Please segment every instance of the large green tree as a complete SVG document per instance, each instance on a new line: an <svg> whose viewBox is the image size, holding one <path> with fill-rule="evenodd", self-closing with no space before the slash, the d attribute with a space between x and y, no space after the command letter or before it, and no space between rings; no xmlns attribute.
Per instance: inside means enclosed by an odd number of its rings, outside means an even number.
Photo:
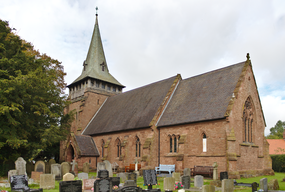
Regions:
<svg viewBox="0 0 285 192"><path fill-rule="evenodd" d="M25 160L35 157L37 154L58 142L65 139L70 125L72 115L63 112L67 104L66 97L63 91L66 85L64 81L64 76L66 75L60 62L51 58L45 54L40 54L39 51L34 50L33 46L22 39L12 31L7 22L0 20L0 152L0 162L4 163L8 161L14 161L17 157L22 156Z"/></svg>
<svg viewBox="0 0 285 192"><path fill-rule="evenodd" d="M270 133L267 137L267 139L282 139L283 137L283 133L285 126L285 121L281 122L283 121L279 120L274 127L270 128Z"/></svg>

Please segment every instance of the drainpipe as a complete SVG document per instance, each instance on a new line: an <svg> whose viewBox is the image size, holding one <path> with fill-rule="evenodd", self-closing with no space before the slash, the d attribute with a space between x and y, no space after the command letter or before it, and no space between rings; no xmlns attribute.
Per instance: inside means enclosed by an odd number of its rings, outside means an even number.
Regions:
<svg viewBox="0 0 285 192"><path fill-rule="evenodd" d="M158 128L157 127L158 131L158 165L156 166L159 166L160 162L160 129Z"/></svg>

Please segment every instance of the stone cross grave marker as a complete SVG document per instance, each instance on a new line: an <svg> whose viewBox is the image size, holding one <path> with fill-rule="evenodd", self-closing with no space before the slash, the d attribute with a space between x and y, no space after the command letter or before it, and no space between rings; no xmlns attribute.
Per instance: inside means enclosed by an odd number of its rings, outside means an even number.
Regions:
<svg viewBox="0 0 285 192"><path fill-rule="evenodd" d="M99 170L97 176L97 177L101 179L105 179L109 178L109 174L107 170Z"/></svg>
<svg viewBox="0 0 285 192"><path fill-rule="evenodd" d="M132 172L127 174L127 179L130 180L134 180L136 184L137 180L137 174Z"/></svg>
<svg viewBox="0 0 285 192"><path fill-rule="evenodd" d="M202 188L202 192L215 192L215 186L211 185L203 185Z"/></svg>
<svg viewBox="0 0 285 192"><path fill-rule="evenodd" d="M9 170L8 173L8 180L10 183L10 177L16 175L17 175L17 170Z"/></svg>
<svg viewBox="0 0 285 192"><path fill-rule="evenodd" d="M83 181L83 190L91 190L92 187L93 189L94 185L95 179L85 179L81 180Z"/></svg>
<svg viewBox="0 0 285 192"><path fill-rule="evenodd" d="M38 161L35 163L34 170L34 171L38 172L42 172L45 173L45 163L42 161Z"/></svg>
<svg viewBox="0 0 285 192"><path fill-rule="evenodd" d="M24 175L28 174L26 172L26 161L21 157L19 157L15 162L15 167L17 171L17 175Z"/></svg>
<svg viewBox="0 0 285 192"><path fill-rule="evenodd" d="M220 172L220 180L222 181L224 179L228 179L228 172Z"/></svg>
<svg viewBox="0 0 285 192"><path fill-rule="evenodd" d="M62 176L66 174L67 172L68 174L70 170L70 166L68 162L65 162L61 163L61 174Z"/></svg>
<svg viewBox="0 0 285 192"><path fill-rule="evenodd" d="M174 191L175 179L172 177L165 177L164 180L164 191Z"/></svg>
<svg viewBox="0 0 285 192"><path fill-rule="evenodd" d="M181 176L181 181L184 189L190 189L191 179L189 175L185 175L187 176Z"/></svg>
<svg viewBox="0 0 285 192"><path fill-rule="evenodd" d="M265 192L269 191L268 190L268 182L267 178L264 178L260 179L260 189L263 189L264 191Z"/></svg>
<svg viewBox="0 0 285 192"><path fill-rule="evenodd" d="M83 179L88 179L88 173L87 173L82 172L78 174L78 178L82 180Z"/></svg>
<svg viewBox="0 0 285 192"><path fill-rule="evenodd" d="M213 180L218 180L218 169L217 171L218 166L217 162L214 162L213 165Z"/></svg>
<svg viewBox="0 0 285 192"><path fill-rule="evenodd" d="M83 172L88 173L89 173L89 166L90 166L88 162L84 162L86 163L83 163Z"/></svg>
<svg viewBox="0 0 285 192"><path fill-rule="evenodd" d="M70 173L65 173L67 174L63 175L63 181L70 181L74 180L74 175Z"/></svg>
<svg viewBox="0 0 285 192"><path fill-rule="evenodd" d="M59 192L82 192L82 181L80 180L74 180L72 181L61 181L59 185Z"/></svg>
<svg viewBox="0 0 285 192"><path fill-rule="evenodd" d="M40 177L40 188L47 189L54 189L55 187L55 176L52 174L41 174Z"/></svg>
<svg viewBox="0 0 285 192"><path fill-rule="evenodd" d="M197 187L202 187L204 182L204 177L200 175L196 175L194 178L194 186Z"/></svg>
<svg viewBox="0 0 285 192"><path fill-rule="evenodd" d="M183 176L191 176L191 169L189 168L184 168L183 172Z"/></svg>
<svg viewBox="0 0 285 192"><path fill-rule="evenodd" d="M107 169L109 173L109 177L113 177L113 175L112 164L107 160L103 161L103 162L105 165L106 171Z"/></svg>
<svg viewBox="0 0 285 192"><path fill-rule="evenodd" d="M234 190L234 184L233 180L229 179L226 179L222 180L222 192L233 192Z"/></svg>
<svg viewBox="0 0 285 192"><path fill-rule="evenodd" d="M27 190L29 189L28 184L28 179L27 175L14 175L13 177L12 175L10 179L11 183L11 189L12 191L23 190Z"/></svg>
<svg viewBox="0 0 285 192"><path fill-rule="evenodd" d="M51 174L54 174L55 176L55 180L61 180L61 165L59 164L52 164L51 167Z"/></svg>
<svg viewBox="0 0 285 192"><path fill-rule="evenodd" d="M143 175L144 183L147 187L148 185L148 189L152 189L152 185L156 185L157 184L157 180L156 171L154 170L143 170Z"/></svg>
<svg viewBox="0 0 285 192"><path fill-rule="evenodd" d="M112 192L112 183L111 178L107 178L109 179L104 179L96 180L94 184L94 192Z"/></svg>

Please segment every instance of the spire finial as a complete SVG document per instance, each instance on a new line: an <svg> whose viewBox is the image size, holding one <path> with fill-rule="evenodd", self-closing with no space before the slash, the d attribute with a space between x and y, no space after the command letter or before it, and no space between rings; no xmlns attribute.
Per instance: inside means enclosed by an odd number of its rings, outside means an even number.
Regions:
<svg viewBox="0 0 285 192"><path fill-rule="evenodd" d="M250 56L248 52L246 56L247 60L248 62L250 60Z"/></svg>
<svg viewBox="0 0 285 192"><path fill-rule="evenodd" d="M96 16L98 16L98 7L96 5Z"/></svg>

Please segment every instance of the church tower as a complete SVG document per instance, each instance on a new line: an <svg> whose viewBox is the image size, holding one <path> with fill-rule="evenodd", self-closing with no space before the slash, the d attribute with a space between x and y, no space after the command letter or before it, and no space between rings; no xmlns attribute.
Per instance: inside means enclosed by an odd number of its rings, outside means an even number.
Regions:
<svg viewBox="0 0 285 192"><path fill-rule="evenodd" d="M71 132L78 136L87 125L91 119L100 107L103 104L107 97L117 94L121 93L124 86L117 81L109 72L104 52L98 24L98 15L96 12L96 19L92 37L86 59L83 63L83 67L81 75L72 82L71 84L67 86L69 89L69 99L71 102L70 106L66 110L66 112L73 110L75 110L75 119L71 127Z"/></svg>

